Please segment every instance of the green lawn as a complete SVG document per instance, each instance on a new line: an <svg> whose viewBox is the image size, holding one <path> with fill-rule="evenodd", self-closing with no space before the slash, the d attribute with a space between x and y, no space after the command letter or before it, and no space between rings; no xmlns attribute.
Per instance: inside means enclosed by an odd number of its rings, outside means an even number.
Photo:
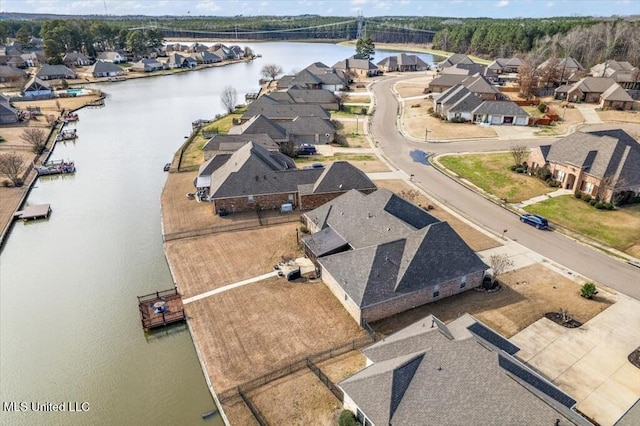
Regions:
<svg viewBox="0 0 640 426"><path fill-rule="evenodd" d="M518 202L540 195L554 191L556 188L551 188L537 178L512 172L509 167L515 163L510 153L499 153L497 154L480 154L445 156L439 159L440 163L460 176L468 180L485 191L511 203Z"/></svg>
<svg viewBox="0 0 640 426"><path fill-rule="evenodd" d="M555 223L570 230L617 249L636 256L640 255L640 205L634 205L611 211L596 209L583 201L569 195L550 199L527 207L526 210L532 213L540 214Z"/></svg>
<svg viewBox="0 0 640 426"><path fill-rule="evenodd" d="M247 107L240 107L242 108L237 108L235 112L230 114L227 114L212 122L203 127L203 131L215 131L217 128L217 132L225 134L228 133L229 129L234 126L233 121L234 118L239 119L246 111Z"/></svg>

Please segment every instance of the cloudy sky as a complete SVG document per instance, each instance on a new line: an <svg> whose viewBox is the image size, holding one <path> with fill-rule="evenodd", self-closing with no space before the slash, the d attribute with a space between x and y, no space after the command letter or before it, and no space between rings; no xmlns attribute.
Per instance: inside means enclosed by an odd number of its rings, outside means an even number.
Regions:
<svg viewBox="0 0 640 426"><path fill-rule="evenodd" d="M143 15L222 16L289 15L312 14L336 16L355 16L360 12L365 16L380 16L385 15L408 16L487 17L499 18L519 17L582 16L604 16L640 14L640 0L437 0L245 0L0 0L0 12L11 12L70 14L100 14L125 15L130 14Z"/></svg>

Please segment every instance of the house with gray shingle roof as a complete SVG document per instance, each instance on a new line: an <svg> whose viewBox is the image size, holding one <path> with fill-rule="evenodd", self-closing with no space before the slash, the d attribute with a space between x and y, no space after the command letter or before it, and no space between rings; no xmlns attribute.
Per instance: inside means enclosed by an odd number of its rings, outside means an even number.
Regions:
<svg viewBox="0 0 640 426"><path fill-rule="evenodd" d="M64 55L62 60L65 66L87 66L92 64L91 60L83 54L78 52L70 52Z"/></svg>
<svg viewBox="0 0 640 426"><path fill-rule="evenodd" d="M377 65L380 70L384 72L406 72L425 71L430 69L429 65L416 55L402 53L395 56L390 56L379 61Z"/></svg>
<svg viewBox="0 0 640 426"><path fill-rule="evenodd" d="M484 273L488 268L451 227L435 218L422 209L384 189L380 189L368 195L355 191L351 191L303 215L308 227L312 234L304 238L305 254L320 267L323 281L345 308L359 324L376 321L410 309L481 285Z"/></svg>
<svg viewBox="0 0 640 426"><path fill-rule="evenodd" d="M467 74L441 74L436 77L428 84L427 88L430 93L441 93L447 90L460 83L467 78Z"/></svg>
<svg viewBox="0 0 640 426"><path fill-rule="evenodd" d="M329 110L337 110L339 105L338 99L334 93L328 90L320 89L313 90L309 89L293 88L275 91L265 95L275 100L279 103L295 104L302 105L312 104L319 105L323 108Z"/></svg>
<svg viewBox="0 0 640 426"><path fill-rule="evenodd" d="M208 140L202 148L205 160L209 160L212 156L223 153L231 154L239 149L247 143L252 142L263 147L269 151L279 151L279 146L268 134L242 134L238 135L222 134L216 134Z"/></svg>
<svg viewBox="0 0 640 426"><path fill-rule="evenodd" d="M87 69L86 74L87 74L93 77L108 77L123 76L125 73L124 69L112 62L97 61Z"/></svg>
<svg viewBox="0 0 640 426"><path fill-rule="evenodd" d="M605 110L611 109L620 110L630 110L634 109L635 101L626 90L616 83L600 95L600 107Z"/></svg>
<svg viewBox="0 0 640 426"><path fill-rule="evenodd" d="M529 117L527 112L514 102L510 101L485 101L472 110L474 121L478 123L488 123L492 125L500 125L504 124L521 125L525 126L528 125Z"/></svg>
<svg viewBox="0 0 640 426"><path fill-rule="evenodd" d="M15 123L19 120L19 113L16 109L11 106L9 102L0 102L0 124Z"/></svg>
<svg viewBox="0 0 640 426"><path fill-rule="evenodd" d="M153 58L144 58L139 61L131 66L131 71L140 72L150 72L162 70L165 68L165 65Z"/></svg>
<svg viewBox="0 0 640 426"><path fill-rule="evenodd" d="M576 400L514 356L520 350L470 315L466 314L447 324L431 315L362 350L367 360L367 367L337 384L344 393L343 403L345 409L351 410L360 424L405 426L424 425L479 425L586 426L592 424L576 411ZM504 343L512 349L506 353Z"/></svg>
<svg viewBox="0 0 640 426"><path fill-rule="evenodd" d="M267 133L276 143L294 142L297 146L304 143L313 144L325 144L333 142L335 138L335 130L333 126L329 121L317 116L297 116L289 120L278 120L270 119L260 114L258 114L242 124L231 128L228 133L231 134L244 134Z"/></svg>
<svg viewBox="0 0 640 426"><path fill-rule="evenodd" d="M22 80L27 80L28 76L27 72L21 69L15 67L4 65L0 65L0 82L10 82Z"/></svg>
<svg viewBox="0 0 640 426"><path fill-rule="evenodd" d="M376 65L369 60L365 58L358 57L356 54L346 59L338 62L334 64L332 68L342 71L346 73L352 73L359 76L373 76L381 74Z"/></svg>
<svg viewBox="0 0 640 426"><path fill-rule="evenodd" d="M64 65L53 65L45 64L37 71L36 76L42 80L65 79L77 79L77 73Z"/></svg>
<svg viewBox="0 0 640 426"><path fill-rule="evenodd" d="M270 95L266 95L251 103L241 118L241 123L244 123L257 115L261 115L272 120L281 121L289 121L293 120L297 117L318 117L324 120L330 120L330 115L322 106L315 104L308 104L282 103L274 99Z"/></svg>
<svg viewBox="0 0 640 426"><path fill-rule="evenodd" d="M30 80L26 82L22 89L21 93L25 98L40 99L45 99L49 98L53 96L53 91L50 86L47 82L42 80L35 76L33 76Z"/></svg>
<svg viewBox="0 0 640 426"><path fill-rule="evenodd" d="M442 117L450 121L473 121L474 117L472 111L484 101L472 93L462 84L458 84L439 95L434 95L434 111Z"/></svg>
<svg viewBox="0 0 640 426"><path fill-rule="evenodd" d="M215 213L229 213L245 211L280 209L281 205L291 203L295 209L304 209L313 208L342 194L351 189L370 192L376 190L375 186L363 172L346 162L335 162L324 169L297 169L290 158L278 152L270 151L253 142L248 142L232 154L225 153L216 155L201 167L201 172L198 177L198 185L202 184L209 194L208 198L213 203Z"/></svg>
<svg viewBox="0 0 640 426"><path fill-rule="evenodd" d="M598 64L591 68L591 75L594 77L606 77L611 78L617 83L625 89L630 90L640 90L640 69L625 61L608 60L599 64Z"/></svg>
<svg viewBox="0 0 640 426"><path fill-rule="evenodd" d="M604 202L615 201L617 195L626 191L640 194L640 143L623 130L619 129L587 132L576 132L559 140L552 145L543 145L533 150L529 156L528 161L530 173L535 173L539 168L546 167L551 171L553 179L560 183L562 188L585 193L597 198Z"/></svg>
<svg viewBox="0 0 640 426"><path fill-rule="evenodd" d="M585 77L567 88L565 93L561 90L556 89L555 94L556 99L565 99L571 102L577 102L596 103L600 101L600 96L612 86L616 84L613 79L604 77Z"/></svg>
<svg viewBox="0 0 640 426"><path fill-rule="evenodd" d="M476 63L467 56L468 55L462 54L456 54L458 53L452 55L443 61L437 64L437 68L442 70L443 69L455 65L462 64L472 65Z"/></svg>
<svg viewBox="0 0 640 426"><path fill-rule="evenodd" d="M320 80L321 84L320 88L331 91L341 91L350 84L350 77L343 71L332 68L320 62L316 62L303 69L315 75Z"/></svg>
<svg viewBox="0 0 640 426"><path fill-rule="evenodd" d="M124 53L116 51L110 51L106 52L102 52L97 55L96 60L101 60L106 62L119 63L123 63L128 61L127 57Z"/></svg>

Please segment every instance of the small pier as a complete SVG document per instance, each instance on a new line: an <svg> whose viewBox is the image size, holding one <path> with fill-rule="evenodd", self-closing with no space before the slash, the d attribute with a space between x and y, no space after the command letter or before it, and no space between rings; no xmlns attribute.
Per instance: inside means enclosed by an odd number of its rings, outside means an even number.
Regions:
<svg viewBox="0 0 640 426"><path fill-rule="evenodd" d="M58 134L56 138L56 141L74 140L74 139L78 138L76 129L62 129Z"/></svg>
<svg viewBox="0 0 640 426"><path fill-rule="evenodd" d="M138 297L140 315L143 328L150 329L167 326L167 325L182 321L186 319L182 302L181 296L175 288L169 290L161 291Z"/></svg>
<svg viewBox="0 0 640 426"><path fill-rule="evenodd" d="M51 213L51 209L50 204L39 205L27 206L25 209L18 211L14 214L14 218L22 219L24 221L40 219L47 219Z"/></svg>
<svg viewBox="0 0 640 426"><path fill-rule="evenodd" d="M37 172L38 176L46 175L50 175L71 173L75 173L76 170L74 162L69 160L65 161L61 160L46 161L41 167L34 167Z"/></svg>

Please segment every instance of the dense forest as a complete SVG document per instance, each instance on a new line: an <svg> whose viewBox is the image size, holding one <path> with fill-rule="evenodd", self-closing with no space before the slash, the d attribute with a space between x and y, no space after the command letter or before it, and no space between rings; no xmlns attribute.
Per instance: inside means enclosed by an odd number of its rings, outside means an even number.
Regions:
<svg viewBox="0 0 640 426"><path fill-rule="evenodd" d="M640 20L616 18L600 19L589 17L562 17L543 19L499 19L479 18L467 19L428 17L375 17L363 19L360 26L361 34L378 43L397 43L430 44L437 49L491 58L530 54L540 57L557 57L572 56L587 67L608 59L626 59L636 66L640 61ZM145 47L160 45L163 37L176 37L256 40L317 39L340 40L356 39L359 23L357 17L324 17L313 15L286 17L259 16L255 17L145 17L141 16L35 17L25 19L25 15L17 19L0 19L0 41L11 39L25 40L29 36L43 37L45 44L46 55L55 62L64 51L77 50L92 55L98 50L124 48L136 52L144 51Z"/></svg>

